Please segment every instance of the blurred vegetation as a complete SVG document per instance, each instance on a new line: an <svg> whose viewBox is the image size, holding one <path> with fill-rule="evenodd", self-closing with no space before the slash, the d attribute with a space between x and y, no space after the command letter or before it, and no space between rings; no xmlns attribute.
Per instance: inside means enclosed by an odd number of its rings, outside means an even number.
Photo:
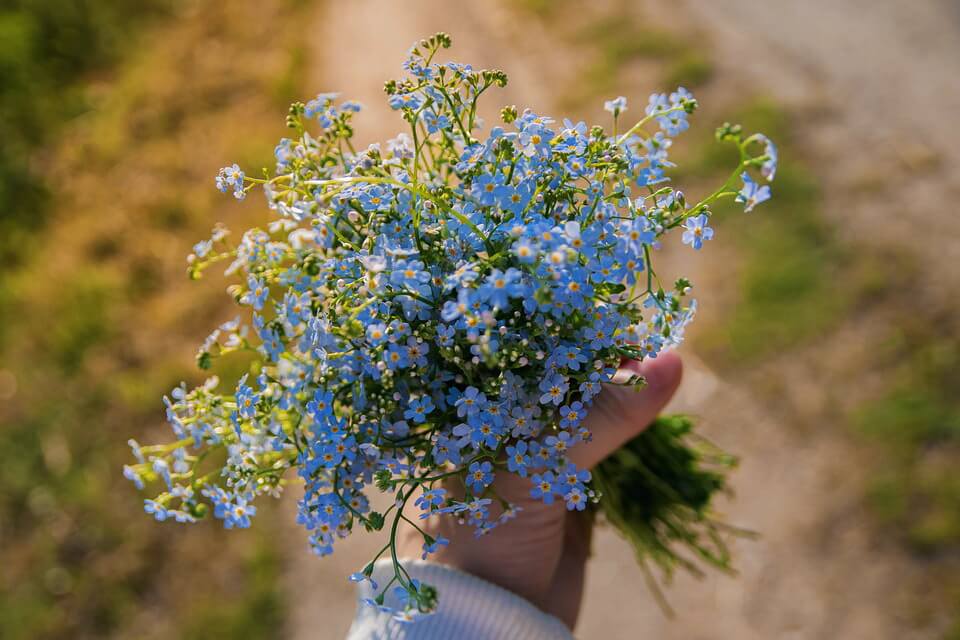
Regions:
<svg viewBox="0 0 960 640"><path fill-rule="evenodd" d="M632 4L625 0L618 0L602 11L593 11L588 19L583 19L583 8L572 5L569 1L554 2L539 0L524 0L518 4L520 9L545 21L558 31L566 31L570 46L586 52L586 60L577 71L577 82L568 84L569 93L558 97L560 109L577 109L597 100L613 97L631 83L625 76L632 66L645 63L658 77L658 90L674 90L678 85L692 89L705 84L713 76L713 68L706 51L687 34L679 34L675 31L655 25L643 19ZM578 20L569 23L565 19L570 12L578 12Z"/></svg>
<svg viewBox="0 0 960 640"><path fill-rule="evenodd" d="M88 87L90 80L107 71L135 39L140 28L170 14L176 0L143 0L133 3L126 0L4 0L0 9L0 109L0 204L0 260L6 272L24 260L33 235L46 221L51 190L48 161L38 151L56 138L64 123L93 107ZM4 309L4 289L0 283L0 314Z"/></svg>
<svg viewBox="0 0 960 640"><path fill-rule="evenodd" d="M881 316L891 327L886 338L872 338L865 360L855 365L887 381L866 399L841 410L839 418L866 447L862 456L868 472L865 500L886 535L903 542L920 563L931 563L923 582L939 597L923 604L925 619L942 607L958 622L951 638L960 638L960 574L944 567L955 566L960 549L960 429L960 310L952 300L945 305L925 299L909 284L920 277L906 250L855 244L844 239L824 217L818 180L803 158L792 116L767 100L757 100L734 109L728 119L743 124L748 131L763 131L778 142L781 160L768 209L747 215L730 203L716 209L724 230L737 246L737 298L721 322L703 327L696 344L715 367L731 375L799 350L836 339L843 328L857 322L869 323L867 313ZM736 160L704 134L693 163L680 163L692 176L720 175ZM820 384L852 385L851 378L833 381L824 376Z"/></svg>
<svg viewBox="0 0 960 640"><path fill-rule="evenodd" d="M874 304L876 313L893 313L889 337L872 345L863 367L884 372L881 392L858 404L845 418L852 428L876 446L867 497L876 514L918 553L960 553L960 477L955 471L960 459L960 339L960 312L955 308L939 306L910 292L909 282L917 276L909 259L898 253L848 244L822 216L817 180L804 165L789 115L765 100L739 107L730 120L743 123L749 131L765 131L780 144L781 162L769 211L750 217L728 207L718 211L738 246L739 286L737 301L722 324L707 329L698 342L719 368L749 366L811 341L827 340L832 330L859 317ZM718 172L731 164L716 144L707 143L693 172Z"/></svg>
<svg viewBox="0 0 960 640"><path fill-rule="evenodd" d="M248 226L263 210L254 203L242 206L214 191L212 175L230 160L262 165L271 145L283 132L283 106L301 95L298 80L305 64L303 8L291 0L211 2L91 0L30 2L6 4L0 14L0 130L3 136L0 184L5 209L0 224L4 265L0 286L6 339L0 343L0 567L0 638L273 638L283 633L284 607L279 584L280 556L269 505L264 505L252 532L226 532L214 522L188 526L155 522L142 512L142 497L120 474L130 455L126 438L150 441L166 431L160 397L181 380L198 381L192 358L197 343L231 311L220 279L191 284L186 278L184 256L218 219Z"/></svg>
<svg viewBox="0 0 960 640"><path fill-rule="evenodd" d="M736 362L749 362L777 352L806 338L819 335L841 316L848 303L847 296L835 295L836 273L844 257L819 211L819 187L816 179L793 153L787 115L770 101L760 99L736 109L729 117L730 121L742 124L747 132L762 131L778 143L781 158L774 187L776 200L768 205L768 210L744 214L740 205L726 201L715 207L727 238L733 239L739 251L739 287L737 303L725 323L708 329L700 346L718 354L726 365ZM704 131L691 162L681 163L681 170L694 177L706 175L721 179L737 161L735 151L717 143Z"/></svg>
<svg viewBox="0 0 960 640"><path fill-rule="evenodd" d="M620 72L632 62L646 60L655 63L661 74L663 90L672 90L678 86L694 88L703 84L711 77L713 70L708 58L701 48L690 43L688 38L677 33L623 18L628 12L624 6L623 12L585 24L581 31L575 36L577 41L597 44L597 52L581 76L580 90L588 97L605 96L623 86Z"/></svg>
<svg viewBox="0 0 960 640"><path fill-rule="evenodd" d="M714 210L726 234L737 246L738 297L724 322L706 328L697 343L721 368L748 365L821 336L845 321L853 311L894 291L912 274L909 261L895 253L862 247L853 248L839 240L836 230L824 219L818 178L813 174L798 145L792 116L769 99L757 98L727 110L723 118L742 124L747 132L762 131L778 143L781 158L773 188L775 197L766 211L760 209L745 215L738 204L723 200ZM691 134L694 141L691 157L681 161L677 179L720 179L737 161L735 150L717 143L699 122Z"/></svg>
<svg viewBox="0 0 960 640"><path fill-rule="evenodd" d="M885 380L880 389L852 407L841 408L839 418L865 446L863 462L868 470L866 501L886 535L903 542L921 563L932 562L925 581L930 589L941 594L958 625L955 637L960 637L960 573L936 568L939 563L960 554L960 446L960 339L960 308L926 300L909 285L919 277L913 262L903 248L893 250L851 243L840 236L835 227L824 218L817 179L804 160L792 116L769 101L760 99L735 108L728 118L751 131L763 131L779 143L781 160L769 209L745 215L734 204L716 208L724 229L737 246L737 298L721 322L704 327L696 342L713 366L730 374L777 359L796 350L834 340L842 328L856 322L869 323L865 314L874 313L892 327L885 338L872 338L864 361L855 365ZM694 153L695 163L680 163L693 176L720 175L736 160L702 133L702 146ZM851 378L833 381L824 376L820 384L852 385Z"/></svg>
<svg viewBox="0 0 960 640"><path fill-rule="evenodd" d="M956 570L960 549L960 390L960 309L955 300L929 299L910 284L922 279L907 247L878 247L845 238L825 214L819 179L801 141L802 119L766 97L705 107L677 149L677 182L692 187L722 180L738 160L734 150L714 142L712 126L725 120L742 124L747 131L763 131L778 143L781 158L771 201L749 215L731 201L716 206L718 230L736 250L727 263L735 284L725 293L720 321L697 326L695 344L712 366L734 377L837 340L854 323L889 325L885 339L864 331L868 344L864 361L853 364L883 381L877 388L839 406L839 412L823 418L844 423L863 449L863 463L868 470L866 501L886 537L901 541L924 569L924 585L939 597L924 600L921 625L933 616L952 615L957 621L947 639L960 640L960 573ZM630 67L645 60L668 64L653 90L669 89L675 84L707 84L713 73L701 40L653 25L614 1L615 10L596 11L567 36L588 62L579 71L584 89L566 98L573 109L627 91ZM523 1L524 10L558 26L573 7L570 2ZM820 384L848 388L853 380L824 377Z"/></svg>
<svg viewBox="0 0 960 640"><path fill-rule="evenodd" d="M225 593L196 593L197 602L183 625L181 637L185 640L234 640L238 638L280 638L284 623L284 605L277 586L281 578L275 539L260 536L243 561L243 566L249 585L240 598L224 597Z"/></svg>
<svg viewBox="0 0 960 640"><path fill-rule="evenodd" d="M955 317L934 318L904 315L900 317L888 340L879 346L880 354L891 373L884 395L861 406L855 422L865 434L883 447L884 465L879 471L870 496L878 513L896 528L915 549L923 553L960 551L960 475L956 472L960 458L960 396L957 385L960 374L960 324ZM950 328L948 332L931 331L932 327Z"/></svg>

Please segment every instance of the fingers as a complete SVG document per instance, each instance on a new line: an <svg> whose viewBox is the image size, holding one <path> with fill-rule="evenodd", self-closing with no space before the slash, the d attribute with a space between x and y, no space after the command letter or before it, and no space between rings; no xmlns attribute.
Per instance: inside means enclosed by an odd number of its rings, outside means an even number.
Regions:
<svg viewBox="0 0 960 640"><path fill-rule="evenodd" d="M570 459L580 467L591 468L640 432L650 424L674 394L682 377L682 363L678 355L668 351L653 359L642 362L628 361L620 368L645 377L648 385L639 391L627 387L607 385L598 396L585 421L593 436L593 441L570 448Z"/></svg>
<svg viewBox="0 0 960 640"><path fill-rule="evenodd" d="M552 578L546 601L545 611L561 619L571 630L575 627L581 606L584 586L586 562L590 552L593 522L591 517L584 513L574 511L565 513L565 521L562 554Z"/></svg>

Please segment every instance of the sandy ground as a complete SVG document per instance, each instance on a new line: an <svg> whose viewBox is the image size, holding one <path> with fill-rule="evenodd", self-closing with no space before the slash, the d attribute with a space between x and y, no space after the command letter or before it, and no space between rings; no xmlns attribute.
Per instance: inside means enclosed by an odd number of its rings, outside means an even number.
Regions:
<svg viewBox="0 0 960 640"><path fill-rule="evenodd" d="M912 247L925 272L938 275L937 286L956 287L960 282L960 269L943 267L960 261L960 218L950 210L960 193L960 128L955 120L960 112L960 4L952 0L818 0L759 2L749 0L683 1L684 18L710 34L722 75L743 77L788 104L822 113L815 125L808 128L809 141L821 161L819 168L829 199L828 210L842 215L839 228L857 239ZM665 10L674 3L654 2Z"/></svg>
<svg viewBox="0 0 960 640"><path fill-rule="evenodd" d="M723 507L731 521L762 532L761 540L736 544L741 574L738 578L679 579L667 595L680 616L667 621L649 596L628 548L611 530L600 530L588 574L585 600L578 638L902 639L934 637L930 621L910 616L920 595L911 591L916 569L865 527L860 504L861 482L853 446L827 424L813 430L785 428L743 381L720 381L688 352L688 373L675 407L703 415L704 428L718 443L742 456L743 464L736 477L737 499ZM830 211L843 211L839 232L880 242L909 236L929 271L960 258L960 217L929 214L960 193L955 167L960 156L960 128L950 121L960 110L960 9L946 2L847 1L759 2L732 0L676 3L656 0L647 9L707 33L715 50L719 79L739 77L746 88L760 88L794 107L828 113L804 130L813 156L820 158ZM501 4L487 3L354 1L341 3L317 16L313 72L316 90L343 89L369 107L357 122L361 144L384 139L398 131L398 118L386 108L380 88L384 79L395 76L404 50L419 36L446 29L456 37L452 58L507 69L512 80L499 103L515 103L550 112L550 78L562 77L564 62L545 33L516 24ZM291 638L341 638L353 613L353 593L344 577L361 565L376 545L374 537L353 536L332 557L321 561L306 554L303 533L293 529L286 534ZM872 195L852 186L895 182ZM957 269L943 276L953 283L960 275ZM694 267L704 272L712 267L707 261Z"/></svg>

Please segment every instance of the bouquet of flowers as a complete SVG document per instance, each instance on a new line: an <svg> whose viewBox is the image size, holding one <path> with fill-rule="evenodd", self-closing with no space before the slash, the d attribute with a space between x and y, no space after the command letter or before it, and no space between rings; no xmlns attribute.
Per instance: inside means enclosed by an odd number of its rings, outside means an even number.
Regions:
<svg viewBox="0 0 960 640"><path fill-rule="evenodd" d="M528 478L532 497L546 502L561 501L571 510L599 510L632 541L642 563L653 562L668 575L674 567L697 568L678 553L685 547L706 562L726 568L730 559L708 507L732 460L693 436L689 419L664 418L592 471L579 468L567 457L571 447L590 447L584 418L605 384L643 385L643 379L614 377L622 361L651 358L680 343L696 309L686 278L665 289L653 269L652 256L672 230L695 250L712 238L711 203L733 197L748 210L769 197L769 187L752 179L750 170L771 181L776 169L776 148L766 137L726 124L717 131L718 140L736 145L741 157L726 183L693 204L668 179L670 140L685 129L698 104L687 90L651 95L644 117L622 127L626 98L607 101L613 131L506 107L484 136L477 101L490 88L507 84L505 73L434 59L451 41L443 32L415 44L404 64L405 78L385 83L389 102L407 124L407 133L358 151L352 144L352 118L361 106L328 93L292 106L286 122L293 133L276 147L276 168L253 178L235 164L220 171L215 184L241 200L259 186L274 217L265 228L248 229L235 245L221 226L188 257L193 278L215 263L228 262L226 273L240 279L228 291L249 312L218 327L201 346L197 363L206 370L222 354L245 350L254 356L249 372L222 392L216 376L192 390L182 385L164 399L174 440L145 447L130 441L136 461L123 471L139 488L154 482L163 491L144 506L156 519L195 522L210 513L228 528L248 528L262 494L277 496L289 482L303 486L297 520L308 531L310 547L322 557L358 528L385 534L382 551L350 579L368 580L379 557L391 557L395 575L371 603L382 607L388 589L400 594L398 617L409 621L437 608L437 590L410 578L396 552L398 529L408 527L421 532L425 557L449 541L423 533L417 520L452 517L482 535L522 514L498 495L495 477L506 473ZM393 503L381 513L370 508L372 491L389 493Z"/></svg>

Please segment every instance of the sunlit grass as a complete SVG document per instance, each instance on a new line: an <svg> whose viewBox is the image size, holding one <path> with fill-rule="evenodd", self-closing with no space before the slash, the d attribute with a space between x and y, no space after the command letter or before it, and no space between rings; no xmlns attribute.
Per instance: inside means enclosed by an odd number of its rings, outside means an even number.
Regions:
<svg viewBox="0 0 960 640"><path fill-rule="evenodd" d="M661 73L661 83L664 89L671 90L679 86L694 88L708 81L713 72L713 67L704 51L693 43L689 36L638 22L627 17L629 13L625 10L623 15L604 17L588 22L579 29L574 39L577 44L588 50L588 61L579 75L575 91L561 99L562 107L577 108L588 102L622 93L623 73L626 67L635 61L648 61L654 63Z"/></svg>
<svg viewBox="0 0 960 640"><path fill-rule="evenodd" d="M931 331L931 326L951 327L952 319L924 316L903 318L885 345L879 345L881 354L890 362L890 380L881 396L863 404L855 417L855 423L861 432L883 449L885 463L871 489L871 500L878 513L901 533L905 539L919 551L934 552L960 548L960 476L957 472L957 464L960 459L960 396L955 382L960 379L960 342L954 334Z"/></svg>
<svg viewBox="0 0 960 640"><path fill-rule="evenodd" d="M278 549L275 541L263 535L259 535L256 543L249 548L242 564L247 586L237 597L222 598L214 594L199 594L186 616L181 637L185 640L233 640L237 638L266 638L279 637L284 625L284 606L276 585L280 577L280 565L278 559Z"/></svg>
<svg viewBox="0 0 960 640"><path fill-rule="evenodd" d="M754 361L819 335L841 320L852 302L849 286L837 277L851 258L823 219L818 181L802 163L792 142L788 115L769 100L757 100L735 109L728 119L743 125L747 131L762 131L778 143L781 160L773 187L774 200L745 215L741 207L729 201L715 210L725 237L731 238L738 250L738 274L737 299L728 317L704 332L700 346L726 363ZM712 174L736 164L729 149L716 145L710 137L702 143L702 150L694 153L694 162L687 165L690 178Z"/></svg>
<svg viewBox="0 0 960 640"><path fill-rule="evenodd" d="M296 92L296 65L304 65L303 41L289 33L303 18L282 0L222 6L204 3L191 18L162 27L162 38L147 38L119 64L111 86L102 88L97 108L63 131L63 144L51 150L47 167L62 177L52 192L50 219L21 268L5 270L1 284L14 313L4 313L1 370L16 380L16 394L0 404L3 437L0 449L0 637L13 639L135 637L277 637L285 611L277 580L279 548L274 544L269 513L249 532L226 532L214 521L190 527L155 522L141 512L142 497L121 475L121 466L130 459L126 438L151 439L155 430L164 429L161 396L180 381L203 379L193 360L194 348L212 327L228 318L229 300L215 274L201 283L189 283L184 257L230 206L229 221L246 226L263 208L218 197L211 176L227 160L269 162L261 149L284 131L281 102ZM221 44L218 56L207 55L212 36Z"/></svg>

